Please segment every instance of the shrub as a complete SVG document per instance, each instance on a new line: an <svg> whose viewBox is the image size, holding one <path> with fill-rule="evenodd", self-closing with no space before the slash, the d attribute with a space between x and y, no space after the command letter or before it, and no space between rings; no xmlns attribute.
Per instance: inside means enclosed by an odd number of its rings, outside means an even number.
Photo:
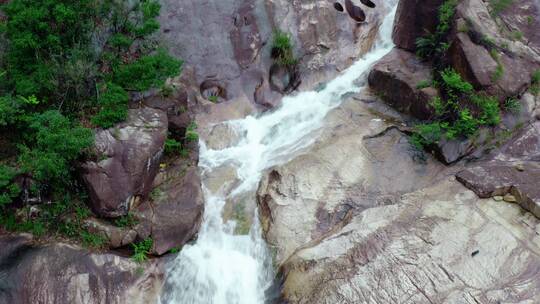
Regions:
<svg viewBox="0 0 540 304"><path fill-rule="evenodd" d="M161 87L165 82L166 78L178 75L183 62L170 56L163 51L159 51L157 54L144 56L129 64L120 66L114 73L114 81L126 90L145 91L153 87Z"/></svg>
<svg viewBox="0 0 540 304"><path fill-rule="evenodd" d="M218 101L218 96L212 95L208 97L208 100L212 102L213 103L217 103Z"/></svg>
<svg viewBox="0 0 540 304"><path fill-rule="evenodd" d="M519 113L521 109L521 104L519 100L515 98L509 98L505 101L504 106L505 110L514 113Z"/></svg>
<svg viewBox="0 0 540 304"><path fill-rule="evenodd" d="M16 121L19 115L23 113L21 104L17 99L7 95L5 96L0 96L0 127L4 127L12 124Z"/></svg>
<svg viewBox="0 0 540 304"><path fill-rule="evenodd" d="M537 95L539 94L540 90L540 70L536 70L532 75L531 80L531 85L529 89L532 94L536 96Z"/></svg>
<svg viewBox="0 0 540 304"><path fill-rule="evenodd" d="M182 144L176 140L171 138L167 138L169 139L166 139L164 149L165 154L170 155L178 153L180 153L182 149Z"/></svg>
<svg viewBox="0 0 540 304"><path fill-rule="evenodd" d="M197 141L199 137L196 131L197 127L197 126L193 121L188 127L186 131L185 138L186 141L190 142Z"/></svg>
<svg viewBox="0 0 540 304"><path fill-rule="evenodd" d="M91 233L87 231L83 230L80 233L80 237L82 242L84 246L91 248L98 248L96 249L102 248L107 243L107 239L106 237L99 234Z"/></svg>
<svg viewBox="0 0 540 304"><path fill-rule="evenodd" d="M480 108L481 113L478 124L483 125L496 126L501 122L500 111L499 103L496 98L488 96L480 95L471 95L471 101Z"/></svg>
<svg viewBox="0 0 540 304"><path fill-rule="evenodd" d="M57 111L53 110L38 114L34 114L28 118L29 127L29 132L26 137L26 143L19 146L20 150L19 162L23 171L30 174L38 181L50 183L56 183L56 186L66 185L69 181L70 163L74 161L88 148L93 144L93 132L89 129L77 125L71 122L64 116Z"/></svg>
<svg viewBox="0 0 540 304"><path fill-rule="evenodd" d="M436 96L431 100L430 105L435 111L435 114L439 117L440 117L447 113L446 105L440 97Z"/></svg>
<svg viewBox="0 0 540 304"><path fill-rule="evenodd" d="M131 213L129 213L125 216L123 216L119 218L114 221L114 224L119 227L132 227L136 225L137 225L138 221Z"/></svg>
<svg viewBox="0 0 540 304"><path fill-rule="evenodd" d="M97 126L104 128L109 128L116 124L125 120L128 115L128 103L129 97L127 92L121 87L113 83L107 83L102 89L103 91L97 100L101 110L92 118L92 123Z"/></svg>
<svg viewBox="0 0 540 304"><path fill-rule="evenodd" d="M16 184L12 183L17 173L16 169L5 165L0 165L0 211L3 206L11 203L13 199L19 195L20 191L20 187Z"/></svg>
<svg viewBox="0 0 540 304"><path fill-rule="evenodd" d="M459 112L459 117L456 121L453 128L455 129L457 134L466 136L466 137L471 135L475 133L478 128L479 124L477 120L474 118L469 109L465 109Z"/></svg>
<svg viewBox="0 0 540 304"><path fill-rule="evenodd" d="M296 65L297 61L293 53L293 46L290 35L284 32L279 30L275 30L273 36L272 52L272 56L276 61L279 64L283 66L289 66Z"/></svg>
<svg viewBox="0 0 540 304"><path fill-rule="evenodd" d="M417 89L421 89L426 88L431 86L431 82L427 80L423 80L419 82L416 86Z"/></svg>
<svg viewBox="0 0 540 304"><path fill-rule="evenodd" d="M150 237L138 243L135 243L131 244L133 249L134 253L131 258L136 262L141 263L147 260L148 256L153 245L153 241Z"/></svg>
<svg viewBox="0 0 540 304"><path fill-rule="evenodd" d="M491 14L495 16L497 16L509 7L513 2L513 0L490 0L489 2L491 10Z"/></svg>
<svg viewBox="0 0 540 304"><path fill-rule="evenodd" d="M501 61L500 62L500 57L496 49L494 48L490 50L490 54L493 59L497 62L497 66L495 71L494 72L491 76L492 81L495 82L496 82L501 79L504 73L504 67Z"/></svg>
<svg viewBox="0 0 540 304"><path fill-rule="evenodd" d="M429 145L438 142L441 138L444 133L444 127L441 123L437 122L425 124L420 124L415 127L417 133L419 137L418 139L419 143L423 146Z"/></svg>
<svg viewBox="0 0 540 304"><path fill-rule="evenodd" d="M447 0L438 8L438 17L439 21L435 33L429 33L424 36L417 39L416 41L417 55L422 58L428 58L434 55L438 57L449 49L449 44L445 40L448 33L452 25L452 23L455 13L455 9L457 5L457 0Z"/></svg>
<svg viewBox="0 0 540 304"><path fill-rule="evenodd" d="M440 73L442 79L444 83L445 88L453 93L460 93L467 94L473 92L473 86L469 83L463 80L459 74L454 69L448 68Z"/></svg>

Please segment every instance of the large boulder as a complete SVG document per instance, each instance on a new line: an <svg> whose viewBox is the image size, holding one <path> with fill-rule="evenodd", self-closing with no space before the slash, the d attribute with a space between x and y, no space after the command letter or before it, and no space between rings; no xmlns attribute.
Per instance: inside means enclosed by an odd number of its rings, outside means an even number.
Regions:
<svg viewBox="0 0 540 304"><path fill-rule="evenodd" d="M503 30L503 26L512 29L517 32L519 28L513 27L505 21L511 18L499 19L499 25L489 12L489 2L478 0L467 0L460 2L456 10L456 24L452 38L452 44L448 53L449 62L465 79L473 84L477 89L486 91L493 95L498 96L502 101L506 98L522 95L530 84L532 73L540 67L540 48L526 41L538 39L536 33L530 31L526 32L529 37L517 38L511 31ZM526 13L519 14L520 10L513 9L515 15L510 19L525 21L527 17ZM532 0L523 1L522 5L530 7L536 6Z"/></svg>
<svg viewBox="0 0 540 304"><path fill-rule="evenodd" d="M437 27L438 21L438 7L445 1L441 0L400 0L398 6L395 19L393 33L393 40L397 47L413 52L416 50L416 40L428 33L433 33Z"/></svg>
<svg viewBox="0 0 540 304"><path fill-rule="evenodd" d="M285 275L282 296L287 303L484 303L496 302L533 303L540 301L540 282L535 274L540 271L539 244L535 229L540 228L540 220L521 212L517 205L501 203L490 200L478 200L475 195L455 182L446 182L437 186L404 196L398 204L371 208L352 218L321 241L299 248L281 267Z"/></svg>
<svg viewBox="0 0 540 304"><path fill-rule="evenodd" d="M329 115L319 142L307 153L282 166L272 168L260 183L257 196L260 209L263 232L270 246L275 247L276 256L275 261L279 264L287 260L298 249L315 244L332 234L352 219L355 215L373 207L395 204L401 195L421 187L430 185L437 180L445 167L432 158L424 156L412 148L405 134L391 124L396 121L383 115L376 115L376 110L367 108L361 103L349 100Z"/></svg>
<svg viewBox="0 0 540 304"><path fill-rule="evenodd" d="M144 107L140 109L131 109L126 122L106 130L101 130L96 133L95 142L96 160L84 163L83 168L83 178L89 191L92 209L100 216L109 217L117 217L126 215L131 208L139 202L141 198L145 198L151 189L154 178L158 171L164 143L167 135L167 117L164 111Z"/></svg>
<svg viewBox="0 0 540 304"><path fill-rule="evenodd" d="M368 78L370 87L386 101L400 111L411 115L420 119L428 119L432 117L433 111L429 104L434 97L438 95L438 91L430 85L433 79L430 65L418 59L413 53L396 48L375 64L370 73ZM428 87L420 86L422 82L427 83Z"/></svg>
<svg viewBox="0 0 540 304"><path fill-rule="evenodd" d="M540 268L540 244L536 235L540 221L516 205L481 199L453 179L460 166L447 167L411 148L405 135L394 125L401 126L402 121L386 108L367 108L363 103L348 101L330 113L317 141L312 148L288 163L274 168L263 179L258 190L258 199L264 235L275 253L275 259L283 279L281 300L286 303L404 303L440 303L539 302L540 283L534 275Z"/></svg>
<svg viewBox="0 0 540 304"><path fill-rule="evenodd" d="M133 211L133 214L139 218L140 222L136 229L138 230L140 238L153 238L153 243L152 252L158 255L161 255L174 248L180 248L195 236L200 226L204 210L204 200L201 185L201 179L197 167L172 167L166 172L160 173L159 180L163 181L153 190L149 201Z"/></svg>
<svg viewBox="0 0 540 304"><path fill-rule="evenodd" d="M539 185L540 177L540 122L535 122L521 130L488 161L483 161L461 171L456 175L458 180L467 187L476 193L479 197L484 198L499 196L511 195L511 198L523 208L540 218L540 189Z"/></svg>
<svg viewBox="0 0 540 304"><path fill-rule="evenodd" d="M156 262L139 264L130 259L107 253L93 253L67 244L55 243L45 246L35 246L29 236L1 236L0 241L0 304L27 303L37 303L112 304L129 303L138 304L157 303L164 277L164 264Z"/></svg>
<svg viewBox="0 0 540 304"><path fill-rule="evenodd" d="M526 210L540 218L540 187L537 185L540 180L540 166L534 163L523 165L492 163L489 163L465 169L457 174L457 179L467 187L472 190L480 197L484 198L496 196L503 196L512 195L511 200L519 204Z"/></svg>

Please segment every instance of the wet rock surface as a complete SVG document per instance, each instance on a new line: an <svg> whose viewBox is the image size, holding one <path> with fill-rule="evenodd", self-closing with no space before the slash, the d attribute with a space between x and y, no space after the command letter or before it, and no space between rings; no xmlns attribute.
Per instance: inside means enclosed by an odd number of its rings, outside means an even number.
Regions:
<svg viewBox="0 0 540 304"><path fill-rule="evenodd" d="M498 23L491 16L489 10L489 4L480 0L469 0L459 3L456 12L457 17L456 24L463 28L467 28L467 32L457 32L449 51L450 64L478 89L484 89L491 94L498 96L502 99L523 94L529 86L532 74L540 65L540 49L526 42L530 39L537 40L536 34L527 31L528 35L516 40L515 30L507 30L503 27L512 28L515 21L508 22L504 19ZM513 8L514 14L512 19L519 20L526 20L528 15L521 15L525 12ZM521 5L536 7L536 3L532 1L522 1ZM498 67L504 71L501 76L494 76Z"/></svg>
<svg viewBox="0 0 540 304"><path fill-rule="evenodd" d="M393 32L393 40L397 47L414 52L416 49L416 40L427 32L434 32L435 29L438 23L437 15L439 6L443 3L443 0L430 0L426 1L416 0L403 0L399 2L396 14Z"/></svg>
<svg viewBox="0 0 540 304"><path fill-rule="evenodd" d="M87 304L116 303L156 303L159 295L164 277L163 265L157 262L147 263L140 265L127 258L108 253L91 253L86 250L66 244L56 243L45 246L39 246L32 243L31 237L24 235L20 236L0 236L0 300L1 304L26 303L83 303Z"/></svg>
<svg viewBox="0 0 540 304"><path fill-rule="evenodd" d="M357 12L364 11L358 5L362 5L365 10L361 18L364 23L360 25L346 14L342 14L331 1L316 1L308 5L298 1L273 0L269 1L257 0L227 1L181 1L165 0L163 4L160 20L163 30L162 39L172 53L185 60L185 69L193 72L190 80L190 84L194 93L204 99L216 93L199 90L200 86L209 78L220 83L220 87L227 89L227 98L220 98L220 102L227 101L238 104L249 103L267 108L274 107L284 94L291 93L302 81L301 89L310 89L334 77L338 73L352 64L356 58L367 52L372 46L385 9L383 4L370 9L371 3L354 5ZM295 55L299 60L298 70L292 74L293 85L289 85L289 81L278 80L284 85L277 84L269 72L272 65L271 54L272 33L277 27L291 34ZM205 39L194 38L195 33L204 33ZM184 41L194 41L187 46ZM340 3L341 9L344 10L344 3Z"/></svg>
<svg viewBox="0 0 540 304"><path fill-rule="evenodd" d="M514 202L518 203L523 209L529 211L540 219L540 189L539 185L540 177L540 123L536 122L521 130L497 153L488 160L473 164L468 168L460 172L456 175L458 180L468 188L475 192L479 197L484 198L511 195Z"/></svg>
<svg viewBox="0 0 540 304"><path fill-rule="evenodd" d="M95 141L96 161L89 161L83 165L83 178L88 188L92 204L92 208L98 215L106 217L117 217L125 215L143 198L147 196L151 189L153 180L159 168L159 163L163 150L163 146L167 133L167 117L164 111L149 108L129 109L129 116L126 122L107 130L101 130L97 132Z"/></svg>
<svg viewBox="0 0 540 304"><path fill-rule="evenodd" d="M283 276L282 300L289 303L407 303L487 303L491 301L534 302L540 300L540 282L533 273L540 269L540 240L535 232L540 226L540 220L516 204L480 198L455 180L452 176L463 169L463 164L447 167L428 156L413 150L400 129L399 117L389 111L370 107L381 107L378 103L360 103L370 97L362 97L347 102L331 113L318 142L307 152L285 165L273 168L260 184L258 196L263 227L267 240L276 252L276 260ZM513 169L518 175L532 169L525 164L523 172ZM530 181L537 181L538 177L530 175Z"/></svg>
<svg viewBox="0 0 540 304"><path fill-rule="evenodd" d="M430 86L433 79L430 65L417 58L415 54L396 48L375 64L369 75L369 84L371 88L383 95L385 100L391 104L400 111L411 115L417 118L426 120L434 116L433 110L429 105L432 99L438 95L438 90ZM419 85L424 84L425 88Z"/></svg>
<svg viewBox="0 0 540 304"><path fill-rule="evenodd" d="M169 169L168 172L163 172L164 176L160 178L164 181L154 188L152 198L132 213L140 219L139 225L135 228L138 230L140 238L152 238L153 242L152 252L158 255L162 255L174 248L178 249L194 238L199 228L202 218L204 210L204 203L199 172L197 167L187 167L177 166Z"/></svg>

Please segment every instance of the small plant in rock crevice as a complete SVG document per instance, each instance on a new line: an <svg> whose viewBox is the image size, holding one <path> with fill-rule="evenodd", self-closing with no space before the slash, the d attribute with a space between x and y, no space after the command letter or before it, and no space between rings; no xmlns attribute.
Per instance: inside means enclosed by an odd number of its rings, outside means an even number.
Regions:
<svg viewBox="0 0 540 304"><path fill-rule="evenodd" d="M513 0L489 0L490 13L494 16L498 16L499 15L505 10L511 6L513 2Z"/></svg>
<svg viewBox="0 0 540 304"><path fill-rule="evenodd" d="M455 13L455 9L458 2L457 0L447 0L439 7L438 14L439 23L434 33L429 33L421 37L416 40L417 55L422 58L429 58L435 56L439 56L447 51L450 45L446 40L449 31L450 31Z"/></svg>
<svg viewBox="0 0 540 304"><path fill-rule="evenodd" d="M529 90L532 94L536 96L537 95L540 93L540 70L537 70L532 74L531 79L531 85L529 89Z"/></svg>
<svg viewBox="0 0 540 304"><path fill-rule="evenodd" d="M148 238L140 242L131 244L134 254L133 252L132 258L135 262L140 263L141 263L147 260L151 249L152 249L153 244L153 240L152 238Z"/></svg>
<svg viewBox="0 0 540 304"><path fill-rule="evenodd" d="M291 35L278 29L273 32L272 49L272 58L279 64L283 66L293 66L298 62L294 55L293 45L291 41Z"/></svg>
<svg viewBox="0 0 540 304"><path fill-rule="evenodd" d="M519 113L521 109L521 104L519 100L515 98L509 98L505 101L504 106L505 110L514 113Z"/></svg>
<svg viewBox="0 0 540 304"><path fill-rule="evenodd" d="M433 98L430 104L434 111L436 116L433 121L419 124L415 126L415 133L411 138L411 143L415 146L419 148L438 143L442 139L453 140L462 137L466 138L475 134L479 127L484 126L494 126L500 123L500 110L498 101L494 98L480 93L476 93L472 85L461 78L461 76L454 70L448 68L439 73L440 81L439 88L443 93L444 98L438 97Z"/></svg>

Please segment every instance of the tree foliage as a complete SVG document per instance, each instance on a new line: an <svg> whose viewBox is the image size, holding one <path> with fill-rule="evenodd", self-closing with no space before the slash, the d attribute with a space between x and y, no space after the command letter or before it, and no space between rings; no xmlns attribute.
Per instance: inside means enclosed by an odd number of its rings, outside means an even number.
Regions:
<svg viewBox="0 0 540 304"><path fill-rule="evenodd" d="M158 0L135 0L131 1L115 0L11 0L0 6L4 18L0 19L0 36L2 44L0 52L0 143L7 143L16 149L7 152L3 149L0 156L0 212L9 224L14 217L6 212L9 204L18 197L21 190L15 180L22 175L29 177L36 183L38 188L55 198L70 192L77 192L74 173L77 162L83 159L93 143L93 127L109 128L127 118L129 91L142 91L163 86L165 79L179 74L182 63L161 50L152 35L159 29L158 17L161 7Z"/></svg>

